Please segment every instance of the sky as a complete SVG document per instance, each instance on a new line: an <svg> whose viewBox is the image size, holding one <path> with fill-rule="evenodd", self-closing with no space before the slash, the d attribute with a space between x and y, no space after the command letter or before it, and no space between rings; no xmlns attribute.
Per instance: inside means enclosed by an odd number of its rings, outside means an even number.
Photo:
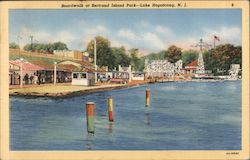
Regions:
<svg viewBox="0 0 250 160"><path fill-rule="evenodd" d="M34 36L34 42L45 43L51 43L59 41L66 43L71 50L79 50L84 51L89 41L96 36L102 36L109 39L112 47L118 47L125 46L126 49L137 48L145 55L152 52L158 52L166 49L171 45L176 45L184 50L191 49L191 45L195 44L202 38L206 42L212 45L214 35L218 36L221 40L215 44L221 44L230 43L236 45L241 45L242 22L241 9L181 9L155 10L151 9L147 10L131 10L126 10L10 10L9 15L9 42L18 42L18 36L21 37L19 44L22 46L30 42L30 35Z"/></svg>

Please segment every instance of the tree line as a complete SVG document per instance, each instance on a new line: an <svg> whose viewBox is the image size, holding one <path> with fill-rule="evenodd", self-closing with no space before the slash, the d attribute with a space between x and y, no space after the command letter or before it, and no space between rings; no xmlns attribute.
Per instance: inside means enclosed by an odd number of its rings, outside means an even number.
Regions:
<svg viewBox="0 0 250 160"><path fill-rule="evenodd" d="M231 44L221 44L223 45L219 45L214 48L207 50L206 50L201 54L203 54L203 58L206 70L211 70L215 75L226 74L227 74L231 64L240 64L241 67L242 65L242 47L240 46L235 46ZM182 51L182 49L176 46L172 45L167 50L161 51L157 53L152 53L144 57L144 59L154 60L161 59L166 59L170 62L174 63L178 61L178 60L182 60L183 62L183 66L185 66L194 61L198 59L198 51L194 50L192 50Z"/></svg>
<svg viewBox="0 0 250 160"><path fill-rule="evenodd" d="M127 66L131 65L133 70L137 71L141 71L143 70L142 65L143 67L144 63L140 57L139 59L139 49L135 48L134 48L127 50L124 46L118 47L113 47L111 46L111 42L107 39L103 37L99 36L96 37L97 51L96 50L97 58L97 65L101 67L104 66L108 66L110 70L111 69L117 69L119 65L123 66ZM90 58L94 58L94 40L91 40L87 45L87 51L90 55L89 54Z"/></svg>
<svg viewBox="0 0 250 160"><path fill-rule="evenodd" d="M52 54L54 50L68 50L68 48L66 44L61 42L56 42L54 43L39 43L27 44L22 48L26 51L34 51L44 53ZM9 46L9 48L15 49L19 49L20 48L18 44L14 43L10 43Z"/></svg>
<svg viewBox="0 0 250 160"><path fill-rule="evenodd" d="M107 66L111 69L118 68L118 65L127 66L132 65L132 69L135 71L144 71L144 63L146 59L151 60L161 60L166 59L173 64L179 60L183 60L183 66L187 65L198 58L198 51L194 50L188 50L183 52L181 48L174 45L170 46L167 50L163 50L156 53L151 53L147 55L140 57L138 48L132 48L128 50L123 46L119 47L112 47L110 41L106 38L99 36L96 37L97 49L97 65L101 67L103 66ZM230 68L231 64L242 64L242 46L235 46L231 44L224 44L216 46L215 48L207 50L203 52L203 57L205 65L205 70L211 70L214 74L219 74L223 71L227 72ZM24 50L29 51L36 51L40 52L53 53L53 50L67 50L68 48L66 44L61 42L58 42L49 44L36 43L32 44L28 44L24 46ZM90 54L90 58L94 58L94 40L91 40L87 45L86 51ZM10 43L9 47L17 49L20 47L14 43Z"/></svg>

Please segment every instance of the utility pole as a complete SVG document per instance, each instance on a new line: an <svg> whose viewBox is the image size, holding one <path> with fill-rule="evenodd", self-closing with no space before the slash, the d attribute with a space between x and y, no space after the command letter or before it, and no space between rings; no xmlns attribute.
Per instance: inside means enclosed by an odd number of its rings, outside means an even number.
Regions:
<svg viewBox="0 0 250 160"><path fill-rule="evenodd" d="M54 62L54 85L56 85L57 75L57 67L56 69L57 62Z"/></svg>
<svg viewBox="0 0 250 160"><path fill-rule="evenodd" d="M97 46L96 39L95 37L94 40L94 59L95 73L95 84L97 81L97 63L96 65L97 61L96 63L97 57L96 53L97 51L96 52L97 48L96 44Z"/></svg>
<svg viewBox="0 0 250 160"><path fill-rule="evenodd" d="M33 35L30 36L31 42L31 51L33 51Z"/></svg>
<svg viewBox="0 0 250 160"><path fill-rule="evenodd" d="M20 68L20 88L23 88L23 63L24 59L22 58L20 58L20 63L21 61Z"/></svg>
<svg viewBox="0 0 250 160"><path fill-rule="evenodd" d="M18 43L19 49L19 60L20 58L20 51L21 49L20 44L20 40L23 38L21 36L17 36Z"/></svg>

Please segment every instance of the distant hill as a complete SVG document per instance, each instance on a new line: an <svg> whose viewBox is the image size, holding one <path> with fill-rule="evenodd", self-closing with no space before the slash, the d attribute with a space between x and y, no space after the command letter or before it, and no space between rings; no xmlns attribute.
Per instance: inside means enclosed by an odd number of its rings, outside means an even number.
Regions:
<svg viewBox="0 0 250 160"><path fill-rule="evenodd" d="M17 49L10 49L9 52L9 60L16 60L22 58L25 60L32 62L33 61L42 61L47 63L52 64L55 62L58 62L62 60L61 58L53 56L54 55L40 54L34 52L20 51L20 56L19 54L19 50Z"/></svg>

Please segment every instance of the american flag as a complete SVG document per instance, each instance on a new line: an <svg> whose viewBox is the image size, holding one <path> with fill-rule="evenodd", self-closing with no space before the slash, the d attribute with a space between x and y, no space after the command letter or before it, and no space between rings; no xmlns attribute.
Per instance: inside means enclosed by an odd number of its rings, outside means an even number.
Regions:
<svg viewBox="0 0 250 160"><path fill-rule="evenodd" d="M218 41L220 41L219 37L214 35L214 39Z"/></svg>

